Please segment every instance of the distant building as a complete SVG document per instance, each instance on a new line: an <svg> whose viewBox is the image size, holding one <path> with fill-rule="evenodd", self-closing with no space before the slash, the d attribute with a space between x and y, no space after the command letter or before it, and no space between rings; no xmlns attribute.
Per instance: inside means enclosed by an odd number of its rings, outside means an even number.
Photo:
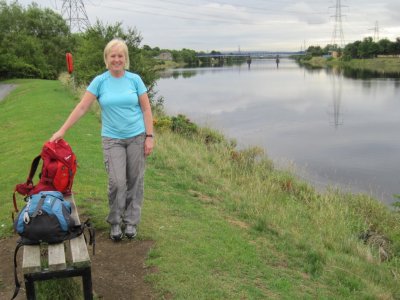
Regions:
<svg viewBox="0 0 400 300"><path fill-rule="evenodd" d="M323 57L327 59L330 58L338 58L340 57L340 53L337 51L329 51L329 53L322 56Z"/></svg>
<svg viewBox="0 0 400 300"><path fill-rule="evenodd" d="M156 55L155 59L170 61L174 60L173 59L172 54L169 52L164 52L160 53L157 57Z"/></svg>
<svg viewBox="0 0 400 300"><path fill-rule="evenodd" d="M338 51L332 51L331 54L333 58L338 58L340 55Z"/></svg>

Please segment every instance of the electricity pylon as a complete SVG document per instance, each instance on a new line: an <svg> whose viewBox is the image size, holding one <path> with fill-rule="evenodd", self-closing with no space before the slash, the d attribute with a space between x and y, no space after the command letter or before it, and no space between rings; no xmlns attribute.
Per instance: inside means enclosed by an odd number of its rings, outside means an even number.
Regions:
<svg viewBox="0 0 400 300"><path fill-rule="evenodd" d="M379 28L378 21L375 22L375 27L372 29L369 30L374 30L374 34L373 38L374 42L378 42L379 40Z"/></svg>
<svg viewBox="0 0 400 300"><path fill-rule="evenodd" d="M341 4L341 0L336 0L335 12L334 19L335 19L334 28L332 35L332 40L331 45L335 46L336 45L340 47L341 48L343 48L345 43L344 40L344 36L342 24L342 15L341 10L342 6Z"/></svg>
<svg viewBox="0 0 400 300"><path fill-rule="evenodd" d="M84 4L82 0L62 0L61 14L68 24L71 32L82 32L86 30L86 29L90 27L90 23L86 12Z"/></svg>

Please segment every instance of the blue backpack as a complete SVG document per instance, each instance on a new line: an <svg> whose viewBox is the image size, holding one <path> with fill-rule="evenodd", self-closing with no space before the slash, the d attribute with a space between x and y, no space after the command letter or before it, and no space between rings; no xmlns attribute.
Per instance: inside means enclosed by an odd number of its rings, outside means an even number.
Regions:
<svg viewBox="0 0 400 300"><path fill-rule="evenodd" d="M14 224L14 229L21 237L21 244L31 244L50 243L48 244L58 243L72 238L82 234L83 229L81 225L76 225L74 220L71 215L71 204L63 198L63 193L56 191L44 191L30 196L26 198L27 203L18 215L18 216Z"/></svg>

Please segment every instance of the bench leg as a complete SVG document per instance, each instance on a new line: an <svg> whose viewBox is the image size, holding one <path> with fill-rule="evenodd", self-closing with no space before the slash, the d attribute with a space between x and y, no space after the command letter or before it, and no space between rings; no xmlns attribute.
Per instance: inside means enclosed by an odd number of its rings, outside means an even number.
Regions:
<svg viewBox="0 0 400 300"><path fill-rule="evenodd" d="M26 296L28 300L35 300L36 298L35 288L34 284L34 280L31 276L27 275L25 275L24 278L25 278Z"/></svg>
<svg viewBox="0 0 400 300"><path fill-rule="evenodd" d="M85 300L93 300L92 284L91 271L91 267L85 267L87 268L75 269L71 269L56 271L37 273L26 274L24 275L26 291L26 295L28 300L36 300L36 295L34 283L36 281L50 280L53 279L75 277L82 277L83 292Z"/></svg>
<svg viewBox="0 0 400 300"><path fill-rule="evenodd" d="M82 281L83 285L84 299L87 300L91 300L93 299L92 286L91 272L91 268L89 267L82 272Z"/></svg>

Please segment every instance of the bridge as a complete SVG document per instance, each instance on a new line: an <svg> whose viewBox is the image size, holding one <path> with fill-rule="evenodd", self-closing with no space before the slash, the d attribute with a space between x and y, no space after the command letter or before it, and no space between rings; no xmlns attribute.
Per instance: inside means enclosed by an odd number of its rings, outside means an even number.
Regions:
<svg viewBox="0 0 400 300"><path fill-rule="evenodd" d="M305 55L305 51L289 52L291 51L237 51L234 51L230 52L225 52L209 53L205 53L197 54L196 57L201 58L226 58L230 57L261 58L274 58L278 56L281 57L288 57L294 55Z"/></svg>

